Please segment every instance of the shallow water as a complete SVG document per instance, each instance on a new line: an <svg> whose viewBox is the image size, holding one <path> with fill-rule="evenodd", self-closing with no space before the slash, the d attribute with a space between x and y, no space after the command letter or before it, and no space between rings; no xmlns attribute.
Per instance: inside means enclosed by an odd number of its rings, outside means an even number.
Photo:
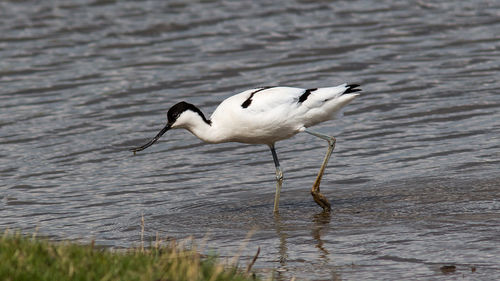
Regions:
<svg viewBox="0 0 500 281"><path fill-rule="evenodd" d="M248 232L255 231L240 260L243 265L262 247L255 268L265 276L272 274L285 281L294 276L304 280L417 279L459 278L472 280L499 277L500 187L500 109L500 4L496 1L476 1L469 3L419 1L411 4L388 1L257 3L210 2L194 3L151 1L74 1L0 2L0 227L40 232L56 239L95 239L97 243L118 248L139 244L140 218L144 214L148 240L158 234L179 238L191 235L201 239L208 234L209 244L223 256L234 256ZM164 125L168 107L181 100L191 101L209 115L223 98L253 87L264 85L284 85L308 88L336 85L345 82L362 84L363 94L346 108L344 118L319 125L316 130L337 136L337 145L322 184L322 191L333 202L333 213L323 215L308 193L327 147L324 142L302 134L276 144L285 175L280 216L273 218L274 167L268 147L233 143L213 145L204 144L186 132L170 132L157 144L134 157L126 148L144 143ZM456 265L456 272L442 273L442 265Z"/></svg>

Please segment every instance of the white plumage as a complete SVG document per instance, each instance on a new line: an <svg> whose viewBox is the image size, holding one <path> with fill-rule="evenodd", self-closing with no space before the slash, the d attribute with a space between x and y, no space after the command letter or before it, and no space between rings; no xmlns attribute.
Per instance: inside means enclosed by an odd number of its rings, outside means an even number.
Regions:
<svg viewBox="0 0 500 281"><path fill-rule="evenodd" d="M245 109L241 106L248 98L250 94L258 89L248 90L230 97L222 102L212 114L211 119L215 130L224 130L222 134L225 139L220 142L233 141L254 144L265 144L270 145L280 140L286 139L300 132L304 128L310 127L324 121L334 118L339 109L357 96L358 94L354 93L342 95L347 88L345 84L337 87L321 88L311 93L305 101L297 102L307 89L287 87L275 87L263 90L255 93L249 106Z"/></svg>
<svg viewBox="0 0 500 281"><path fill-rule="evenodd" d="M330 211L330 204L319 191L319 182L335 144L335 138L311 131L307 128L328 120L333 119L340 109L359 95L359 85L353 84L343 84L335 87L307 89L288 87L264 87L247 90L226 99L216 108L209 121L196 106L182 101L170 108L167 115L168 119L167 125L151 141L140 147L131 150L135 152L143 150L153 144L168 130L182 128L188 130L202 140L209 143L238 142L252 144L267 144L271 149L276 167L277 179L277 185L275 201L275 212L278 211L279 195L283 178L274 146L277 141L289 138L300 132L306 132L329 141L330 147L321 169L311 192L315 201L326 210Z"/></svg>

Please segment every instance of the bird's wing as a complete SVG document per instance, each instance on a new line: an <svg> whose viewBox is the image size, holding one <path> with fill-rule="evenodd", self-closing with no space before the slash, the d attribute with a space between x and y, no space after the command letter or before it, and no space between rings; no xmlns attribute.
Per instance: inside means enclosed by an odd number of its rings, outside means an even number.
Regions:
<svg viewBox="0 0 500 281"><path fill-rule="evenodd" d="M295 107L306 106L304 107L312 108L319 107L326 102L333 100L337 100L352 99L354 95L356 97L359 90L355 88L359 85L351 85L344 84L334 87L316 88L306 89L290 87L266 87L254 89L244 92L245 101L241 103L243 108L247 108L251 111L268 111L268 110L276 107L285 106L291 109Z"/></svg>
<svg viewBox="0 0 500 281"><path fill-rule="evenodd" d="M305 89L289 87L271 87L265 88L254 89L247 98L242 104L242 108L246 108L251 112L268 112L274 109L281 107L293 108L299 106L298 101L300 96L304 93Z"/></svg>
<svg viewBox="0 0 500 281"><path fill-rule="evenodd" d="M306 89L290 87L264 87L247 90L228 98L220 104L212 116L212 119L226 120L220 122L225 122L238 121L242 124L258 124L262 123L277 124L281 122L286 122L291 118L295 120L300 116L305 120L309 118L314 123L327 120L334 115L336 111L353 99L357 95L355 87L359 85L351 85L343 84L335 87Z"/></svg>
<svg viewBox="0 0 500 281"><path fill-rule="evenodd" d="M345 93L348 88L346 84L343 84L338 86L313 89L309 89L310 93L307 97L308 98L303 100L303 105L311 108L322 106L321 105L326 102L335 99L341 96Z"/></svg>

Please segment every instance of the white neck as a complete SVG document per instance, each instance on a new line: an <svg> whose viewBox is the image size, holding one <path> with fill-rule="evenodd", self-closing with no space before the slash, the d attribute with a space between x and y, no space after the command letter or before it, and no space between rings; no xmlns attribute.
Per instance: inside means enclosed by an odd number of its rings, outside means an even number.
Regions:
<svg viewBox="0 0 500 281"><path fill-rule="evenodd" d="M227 141L220 133L221 132L217 129L217 125L211 122L207 123L198 113L191 111L187 111L182 113L182 114L174 124L171 128L183 128L189 131L197 137L203 141L209 143L219 143Z"/></svg>
<svg viewBox="0 0 500 281"><path fill-rule="evenodd" d="M213 125L214 124L210 125L205 122L200 118L199 122L193 123L188 127L185 128L197 137L205 142L210 143L218 143L222 142L215 129Z"/></svg>

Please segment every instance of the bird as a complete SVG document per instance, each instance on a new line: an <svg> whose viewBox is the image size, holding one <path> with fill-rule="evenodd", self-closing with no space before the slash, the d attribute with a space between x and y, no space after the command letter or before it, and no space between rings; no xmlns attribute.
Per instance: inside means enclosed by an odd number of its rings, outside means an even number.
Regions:
<svg viewBox="0 0 500 281"><path fill-rule="evenodd" d="M237 142L241 143L266 145L270 148L276 171L276 187L273 212L278 214L280 196L284 178L275 147L276 142L289 138L299 133L304 132L328 142L328 148L320 169L311 190L311 194L315 202L322 207L324 212L331 212L331 205L325 196L320 193L320 182L326 167L336 143L336 138L328 135L311 130L310 127L335 118L340 109L356 98L361 90L360 85L346 83L333 87L312 88L306 89L302 88L278 86L259 87L247 90L229 97L220 103L208 120L198 106L182 101L172 106L167 113L167 122L157 135L144 145L130 149L134 154L151 146L161 138L167 131L175 129L185 129L206 143L214 143Z"/></svg>

